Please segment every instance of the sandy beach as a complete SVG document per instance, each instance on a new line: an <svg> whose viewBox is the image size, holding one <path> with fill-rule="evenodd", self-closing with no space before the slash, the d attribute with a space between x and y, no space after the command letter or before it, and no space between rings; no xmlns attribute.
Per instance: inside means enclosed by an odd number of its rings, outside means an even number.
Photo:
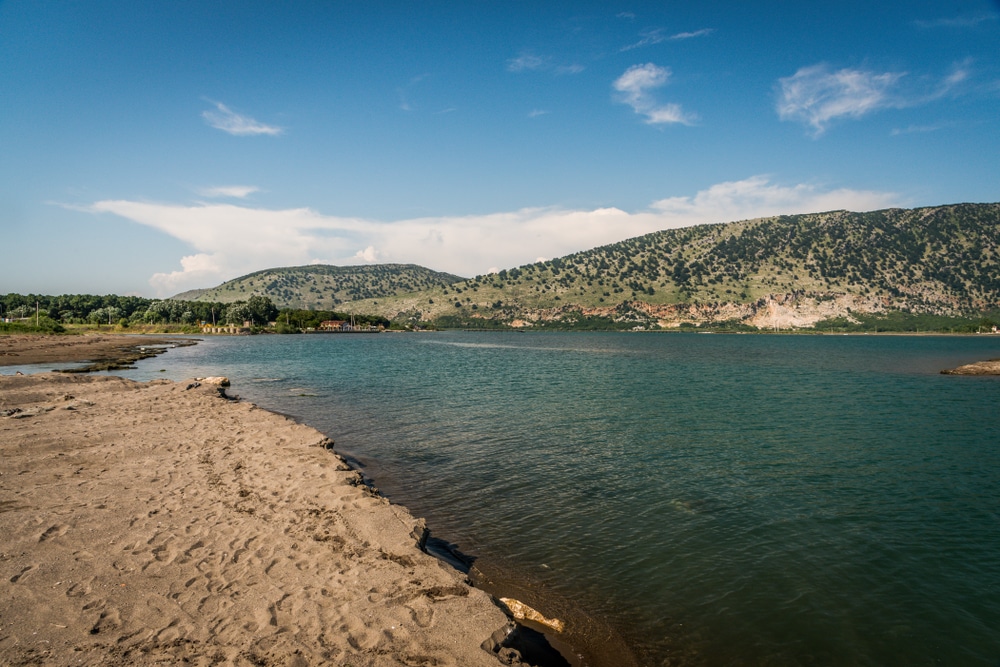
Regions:
<svg viewBox="0 0 1000 667"><path fill-rule="evenodd" d="M315 430L245 402L228 400L215 382L137 382L113 376L0 375L0 600L0 664L131 665L135 664L256 665L476 665L519 664L517 654L496 645L513 625L491 596L467 584L465 575L420 550L424 523L376 494L332 451L332 442Z"/></svg>

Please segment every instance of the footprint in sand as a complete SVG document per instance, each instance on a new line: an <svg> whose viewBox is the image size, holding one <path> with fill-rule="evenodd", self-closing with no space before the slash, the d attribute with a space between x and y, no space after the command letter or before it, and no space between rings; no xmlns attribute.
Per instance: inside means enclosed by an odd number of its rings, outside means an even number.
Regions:
<svg viewBox="0 0 1000 667"><path fill-rule="evenodd" d="M428 628L433 622L434 611L430 604L427 600L418 600L413 603L406 606L413 622L420 628Z"/></svg>
<svg viewBox="0 0 1000 667"><path fill-rule="evenodd" d="M106 604L106 600L102 599L96 599L89 602L82 607L82 611L99 610L103 610Z"/></svg>
<svg viewBox="0 0 1000 667"><path fill-rule="evenodd" d="M45 530L39 538L39 542L43 542L56 537L64 535L69 529L68 525L61 524L57 525L54 525Z"/></svg>
<svg viewBox="0 0 1000 667"><path fill-rule="evenodd" d="M17 583L25 578L30 573L37 568L37 565L30 565L25 567L17 574L10 578L10 583Z"/></svg>
<svg viewBox="0 0 1000 667"><path fill-rule="evenodd" d="M90 630L91 635L97 634L118 628L121 624L121 618L117 609L113 608L102 612L97 622Z"/></svg>
<svg viewBox="0 0 1000 667"><path fill-rule="evenodd" d="M92 590L89 584L90 580L74 584L68 588L65 594L68 597L82 597L90 594Z"/></svg>

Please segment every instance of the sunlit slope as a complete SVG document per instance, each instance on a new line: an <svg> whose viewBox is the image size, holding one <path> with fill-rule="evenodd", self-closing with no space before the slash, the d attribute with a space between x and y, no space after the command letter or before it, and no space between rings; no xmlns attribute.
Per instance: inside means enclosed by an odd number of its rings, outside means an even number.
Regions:
<svg viewBox="0 0 1000 667"><path fill-rule="evenodd" d="M1000 303L1000 204L964 204L913 209L893 209L864 213L842 211L774 217L662 231L562 257L449 284L440 284L416 293L358 300L345 306L351 311L372 312L398 320L427 321L445 317L486 319L523 326L534 322L593 316L634 319L638 325L669 326L686 321L741 321L761 326L806 326L823 318L858 312L897 310L943 314L961 314L997 308Z"/></svg>
<svg viewBox="0 0 1000 667"><path fill-rule="evenodd" d="M173 299L228 302L244 300L255 294L269 297L277 307L319 310L332 310L349 301L382 298L400 294L443 288L464 278L409 264L376 264L355 266L312 265L261 270L226 282L214 288L190 291L177 295Z"/></svg>

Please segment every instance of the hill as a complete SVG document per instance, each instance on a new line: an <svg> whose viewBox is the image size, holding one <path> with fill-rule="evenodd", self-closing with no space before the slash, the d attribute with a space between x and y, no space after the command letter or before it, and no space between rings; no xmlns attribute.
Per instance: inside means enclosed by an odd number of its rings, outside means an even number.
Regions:
<svg viewBox="0 0 1000 667"><path fill-rule="evenodd" d="M864 213L842 211L774 217L661 231L571 255L393 297L355 301L341 307L348 311L373 313L408 322L429 321L458 326L575 326L598 321L619 328L666 328L703 323L729 323L771 328L809 327L831 318L847 318L898 311L953 316L986 312L1000 308L1000 204L961 204L913 209L893 209Z"/></svg>
<svg viewBox="0 0 1000 667"><path fill-rule="evenodd" d="M369 299L379 299L399 294L439 289L464 279L455 275L433 271L416 265L390 264L347 266L343 267L317 264L297 267L275 268L258 271L226 282L214 288L193 290L171 297L176 300L221 302L226 303L247 299L254 294L269 297L277 307L316 310L332 310L346 302Z"/></svg>

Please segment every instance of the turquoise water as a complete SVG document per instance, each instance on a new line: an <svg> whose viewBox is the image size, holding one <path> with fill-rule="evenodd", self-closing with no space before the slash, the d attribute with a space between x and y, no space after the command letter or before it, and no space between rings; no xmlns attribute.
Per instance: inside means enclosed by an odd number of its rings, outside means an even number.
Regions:
<svg viewBox="0 0 1000 667"><path fill-rule="evenodd" d="M645 664L696 665L998 665L1000 657L1000 378L940 376L939 369L1000 356L1000 337L764 336L673 334L455 333L215 338L142 362L139 370L123 373L140 379L224 374L233 379L233 393L309 423L336 439L337 449L358 459L387 495L428 520L434 532L488 563L523 573L559 616L580 608L615 625Z"/></svg>

